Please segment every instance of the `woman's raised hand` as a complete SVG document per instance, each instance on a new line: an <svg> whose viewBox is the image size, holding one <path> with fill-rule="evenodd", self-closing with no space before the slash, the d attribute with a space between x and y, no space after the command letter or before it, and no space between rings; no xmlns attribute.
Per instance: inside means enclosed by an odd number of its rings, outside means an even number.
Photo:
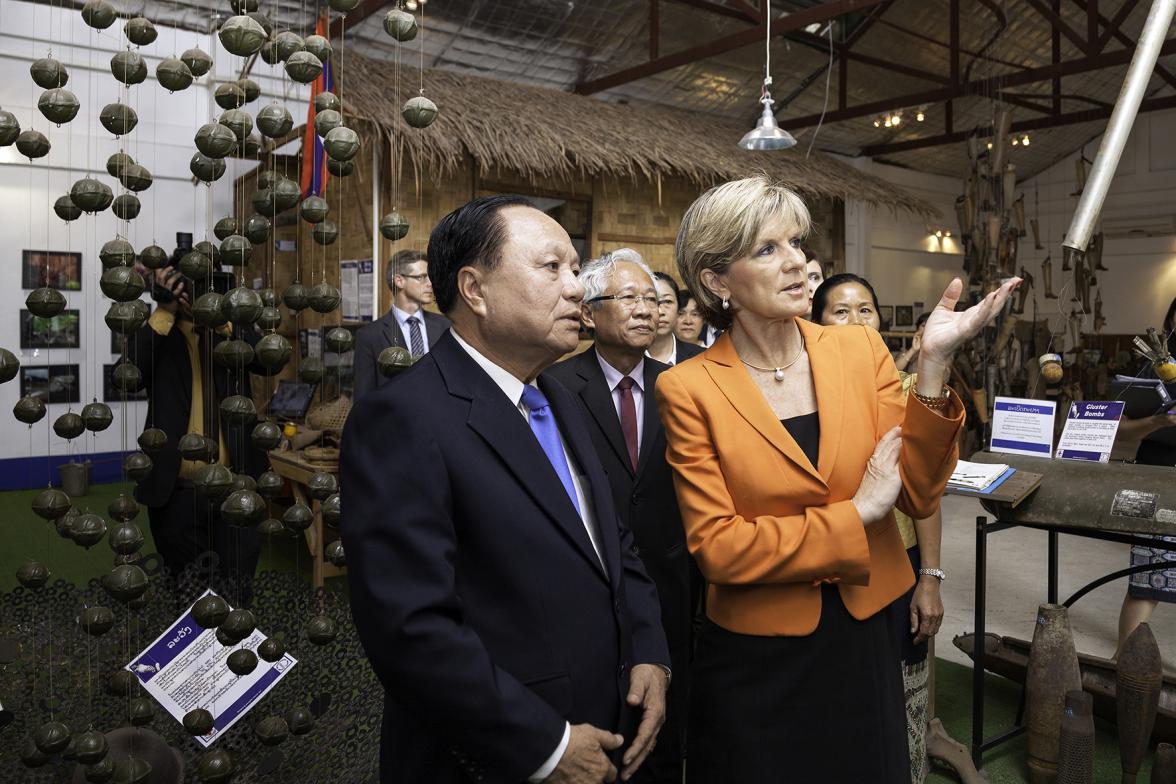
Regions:
<svg viewBox="0 0 1176 784"><path fill-rule="evenodd" d="M958 349L995 318L1012 292L1020 285L1022 278L1014 277L989 294L978 304L962 312L955 311L955 306L963 292L963 284L960 278L955 278L945 290L939 302L931 313L925 327L920 348L920 365L925 360L940 365L946 365Z"/></svg>

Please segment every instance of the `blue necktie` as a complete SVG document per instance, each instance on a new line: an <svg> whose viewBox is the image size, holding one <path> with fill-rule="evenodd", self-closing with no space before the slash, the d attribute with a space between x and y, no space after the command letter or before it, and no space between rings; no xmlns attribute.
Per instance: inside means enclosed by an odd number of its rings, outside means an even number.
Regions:
<svg viewBox="0 0 1176 784"><path fill-rule="evenodd" d="M412 316L405 320L409 324L410 332L411 356L415 358L423 356L425 351L420 325L420 321L416 316Z"/></svg>
<svg viewBox="0 0 1176 784"><path fill-rule="evenodd" d="M530 385L525 385L522 397L522 405L529 410L529 424L539 443L560 480L578 514L583 517L575 490L570 469L562 446L556 421L547 399L539 389Z"/></svg>

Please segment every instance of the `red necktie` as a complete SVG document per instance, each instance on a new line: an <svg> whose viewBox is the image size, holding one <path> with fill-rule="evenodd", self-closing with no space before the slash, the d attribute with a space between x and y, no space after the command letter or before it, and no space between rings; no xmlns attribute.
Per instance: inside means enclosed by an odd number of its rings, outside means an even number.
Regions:
<svg viewBox="0 0 1176 784"><path fill-rule="evenodd" d="M631 462L634 471L636 471L638 462L638 429L635 404L632 391L635 382L630 376L624 376L616 386L620 391L620 416L621 426Z"/></svg>

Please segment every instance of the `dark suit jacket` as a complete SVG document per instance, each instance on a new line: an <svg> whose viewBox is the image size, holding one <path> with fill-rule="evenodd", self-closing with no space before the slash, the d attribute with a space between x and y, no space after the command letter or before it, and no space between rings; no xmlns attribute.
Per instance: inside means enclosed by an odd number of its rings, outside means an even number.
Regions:
<svg viewBox="0 0 1176 784"><path fill-rule="evenodd" d="M585 476L608 573L602 569L582 522L523 415L449 333L407 373L355 402L342 438L341 475L345 477L343 533L354 621L367 655L386 692L381 749L381 782L410 782L520 784L556 750L567 720L622 732L631 740L635 717L624 705L630 667L637 663L669 663L654 587L637 557L631 533L618 520L607 481L574 398L559 383L542 374L538 384L551 403L564 438Z"/></svg>
<svg viewBox="0 0 1176 784"><path fill-rule="evenodd" d="M167 446L152 456L153 468L149 475L136 485L134 497L145 506L163 506L171 495L179 474L181 459L178 449L179 439L188 432L192 399L192 373L187 344L179 326L174 326L166 336L159 335L147 322L128 338L125 357L140 369L148 398L148 408L144 427L155 426L168 435ZM212 348L228 338L214 331L197 328L206 390L210 378L215 392L211 419L206 425L206 432L212 433L219 424L219 403L231 394L251 397L250 372L263 374L266 370L255 362L239 373L212 363L208 342L210 334ZM252 447L250 440L252 425L241 427L225 427L224 438L233 470L256 477L267 468L268 461L263 452ZM252 327L239 331L239 337L252 345L260 338Z"/></svg>
<svg viewBox="0 0 1176 784"><path fill-rule="evenodd" d="M680 340L676 340L675 364L679 364L686 360L696 356L706 350L703 346L687 342Z"/></svg>
<svg viewBox="0 0 1176 784"><path fill-rule="evenodd" d="M379 373L376 362L380 353L386 348L393 345L411 349L406 336L402 333L394 311L390 309L386 315L375 321L360 328L355 334L354 381L353 399L357 399L368 392L387 383L390 379ZM441 336L450 326L449 320L442 315L422 310L427 342L431 350Z"/></svg>

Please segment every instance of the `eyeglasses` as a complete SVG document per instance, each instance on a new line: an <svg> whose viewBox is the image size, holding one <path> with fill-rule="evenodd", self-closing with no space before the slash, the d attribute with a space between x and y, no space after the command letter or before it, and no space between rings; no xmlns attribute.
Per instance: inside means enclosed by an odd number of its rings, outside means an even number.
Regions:
<svg viewBox="0 0 1176 784"><path fill-rule="evenodd" d="M655 296L639 296L631 294L623 294L619 295L607 295L595 297L587 302L591 303L612 300L618 301L625 310L634 310L637 306L638 302L642 302L651 309L656 309L659 303Z"/></svg>
<svg viewBox="0 0 1176 784"><path fill-rule="evenodd" d="M428 273L422 273L420 274L403 274L400 276L407 278L413 279L419 281L417 282L423 281L428 279L429 277Z"/></svg>

